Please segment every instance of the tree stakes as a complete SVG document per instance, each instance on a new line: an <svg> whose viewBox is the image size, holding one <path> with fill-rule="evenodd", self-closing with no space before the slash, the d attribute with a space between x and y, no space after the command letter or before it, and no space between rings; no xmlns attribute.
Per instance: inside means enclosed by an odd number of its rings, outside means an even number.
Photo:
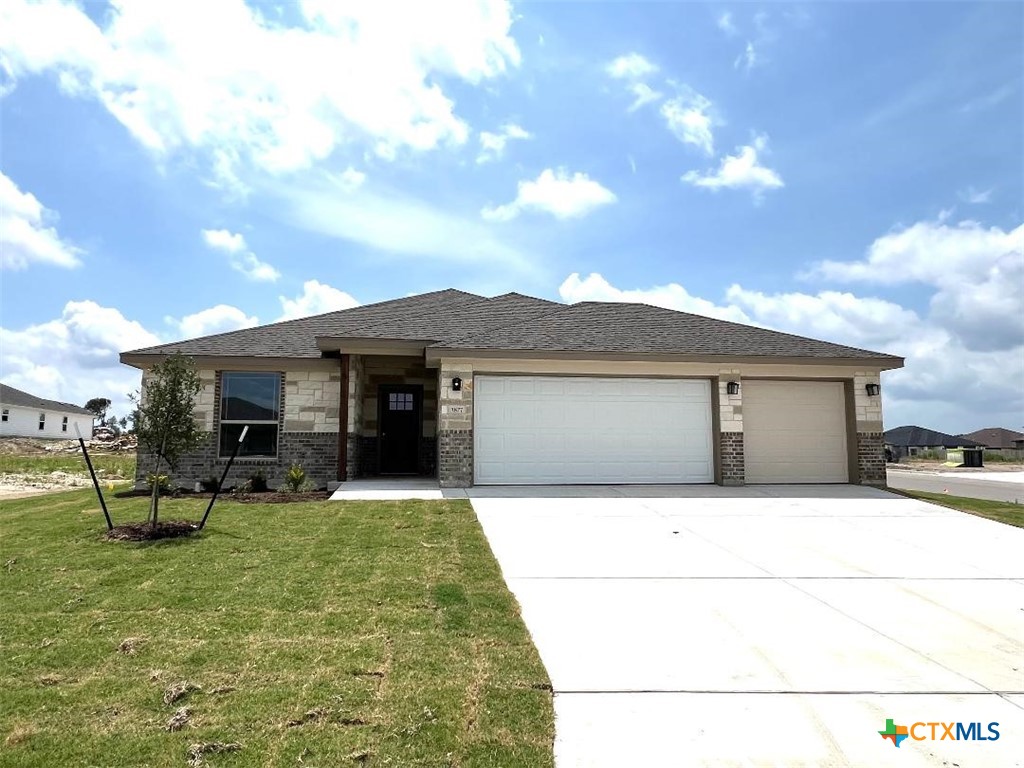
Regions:
<svg viewBox="0 0 1024 768"><path fill-rule="evenodd" d="M202 530L205 525L223 484L246 436L249 426L245 425L235 446L229 460L215 489L212 497L199 526L197 530Z"/></svg>
<svg viewBox="0 0 1024 768"><path fill-rule="evenodd" d="M77 421L74 426L84 458L90 473L105 519L108 531L113 529L113 525L103 496L102 491L88 453L84 439L81 434Z"/></svg>

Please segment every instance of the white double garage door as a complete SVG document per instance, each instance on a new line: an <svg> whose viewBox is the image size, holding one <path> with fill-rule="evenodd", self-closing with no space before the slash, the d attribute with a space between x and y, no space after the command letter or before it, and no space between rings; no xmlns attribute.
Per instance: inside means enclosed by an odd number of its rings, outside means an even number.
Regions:
<svg viewBox="0 0 1024 768"><path fill-rule="evenodd" d="M474 379L474 484L598 484L709 483L714 481L711 381L705 379L617 378L548 376L504 376L478 374ZM742 387L746 483L848 482L845 398L841 382L773 381L744 381Z"/></svg>

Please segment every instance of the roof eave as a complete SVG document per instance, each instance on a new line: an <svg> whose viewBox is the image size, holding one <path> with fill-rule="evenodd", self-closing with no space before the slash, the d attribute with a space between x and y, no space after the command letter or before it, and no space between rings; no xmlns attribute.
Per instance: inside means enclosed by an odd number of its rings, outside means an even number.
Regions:
<svg viewBox="0 0 1024 768"><path fill-rule="evenodd" d="M444 358L462 358L551 359L662 362L696 362L812 365L843 365L882 370L891 370L904 367L904 358L892 356L878 357L825 357L729 355L715 354L689 354L594 352L546 350L506 350L463 348L454 348L439 346L428 346L425 351L427 364L437 364Z"/></svg>

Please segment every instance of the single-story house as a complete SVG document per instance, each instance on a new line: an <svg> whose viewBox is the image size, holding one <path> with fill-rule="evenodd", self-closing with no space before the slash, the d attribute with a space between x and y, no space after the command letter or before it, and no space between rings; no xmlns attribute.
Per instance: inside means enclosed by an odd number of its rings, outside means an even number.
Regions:
<svg viewBox="0 0 1024 768"><path fill-rule="evenodd" d="M947 449L970 448L982 447L979 443L962 436L957 436L915 426L908 425L894 428L884 432L884 440L886 448L894 459L917 456L930 452L935 454L937 458L944 458Z"/></svg>
<svg viewBox="0 0 1024 768"><path fill-rule="evenodd" d="M969 439L983 446L987 449L998 451L1005 450L1024 449L1024 433L1004 428L993 427L980 429L974 432L961 435L961 437Z"/></svg>
<svg viewBox="0 0 1024 768"><path fill-rule="evenodd" d="M42 398L4 384L0 384L0 436L15 436L70 439L76 437L75 426L77 424L82 436L88 439L92 436L93 414L84 408L63 402Z"/></svg>
<svg viewBox="0 0 1024 768"><path fill-rule="evenodd" d="M330 486L354 478L381 475L436 475L442 488L489 484L762 483L885 483L880 373L904 365L899 357L642 304L590 302L568 305L512 293L490 298L449 289L288 321L125 352L120 361L145 371L158 361L177 352L195 358L202 382L196 413L209 437L200 449L180 462L176 476L183 485L220 473L244 425L251 429L227 483L240 481L260 467L274 486L292 463L301 464L314 481ZM152 458L140 454L138 481L151 471Z"/></svg>

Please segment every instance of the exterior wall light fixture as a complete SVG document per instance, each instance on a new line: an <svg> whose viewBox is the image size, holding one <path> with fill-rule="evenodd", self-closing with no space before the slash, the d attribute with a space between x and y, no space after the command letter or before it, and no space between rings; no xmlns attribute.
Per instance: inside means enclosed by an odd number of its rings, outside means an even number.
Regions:
<svg viewBox="0 0 1024 768"><path fill-rule="evenodd" d="M731 381L726 384L727 395L735 395L739 394L740 385L737 381Z"/></svg>
<svg viewBox="0 0 1024 768"><path fill-rule="evenodd" d="M462 388L462 379L458 377L454 377L451 382L451 387L452 391L459 392Z"/></svg>
<svg viewBox="0 0 1024 768"><path fill-rule="evenodd" d="M875 383L867 383L865 387L868 396L878 396L880 392L880 388L879 384Z"/></svg>

